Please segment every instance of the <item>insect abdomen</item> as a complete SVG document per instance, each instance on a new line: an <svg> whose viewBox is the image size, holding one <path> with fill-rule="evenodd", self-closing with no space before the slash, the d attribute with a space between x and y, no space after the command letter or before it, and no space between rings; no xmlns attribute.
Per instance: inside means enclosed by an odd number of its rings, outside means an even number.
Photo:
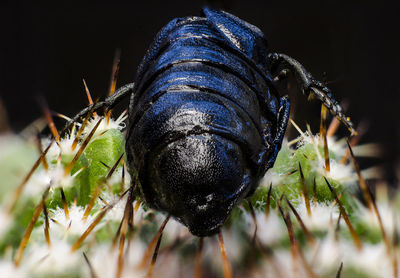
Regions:
<svg viewBox="0 0 400 278"><path fill-rule="evenodd" d="M236 50L231 48L217 32L210 27L205 19L192 17L182 20L174 26L167 25L168 32L164 29L156 40L139 69L135 87L135 96L131 103L130 114L130 130L127 141L134 140L127 151L133 154L133 166L139 173L142 192L147 202L152 206L169 212L186 224L192 232L200 235L211 232L222 224L236 201L244 197L259 181L258 170L261 160L260 155L266 147L262 124L265 122L266 108L261 108L260 101L268 103L268 113L273 114L276 100L269 92L269 87L259 69ZM214 221L198 224L211 210L217 216ZM170 157L177 157L176 165L171 164ZM201 231L195 231L199 226L203 227ZM172 176L180 177L177 181Z"/></svg>

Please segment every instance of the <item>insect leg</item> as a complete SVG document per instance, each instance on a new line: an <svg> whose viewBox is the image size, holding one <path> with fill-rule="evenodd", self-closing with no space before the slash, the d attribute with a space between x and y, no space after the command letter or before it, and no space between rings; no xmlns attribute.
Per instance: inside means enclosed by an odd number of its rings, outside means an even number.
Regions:
<svg viewBox="0 0 400 278"><path fill-rule="evenodd" d="M71 127L73 123L79 120L79 118L83 117L93 108L93 104L95 106L94 111L97 111L105 107L108 109L110 109L116 105L118 103L124 98L129 95L133 93L134 83L130 83L125 85L118 89L115 93L108 97L103 101L92 104L85 108L75 115L72 119L67 122L64 128L61 133L62 134Z"/></svg>
<svg viewBox="0 0 400 278"><path fill-rule="evenodd" d="M278 114L278 118L275 136L272 146L274 147L273 152L269 158L266 165L266 170L273 166L275 160L278 153L281 148L282 141L285 134L289 118L290 110L290 104L288 96L283 96L280 100L280 106Z"/></svg>
<svg viewBox="0 0 400 278"><path fill-rule="evenodd" d="M334 115L349 129L351 133L355 133L352 122L344 115L342 107L340 105L334 98L331 91L321 82L313 78L313 77L298 61L291 57L285 54L277 53L270 53L268 56L269 64L272 72L281 67L289 68L294 74L298 82L301 86L302 91L304 95L308 97L310 93L321 101L331 112Z"/></svg>
<svg viewBox="0 0 400 278"><path fill-rule="evenodd" d="M274 82L278 82L283 80L287 78L290 71L288 70L290 69L283 69L273 78Z"/></svg>

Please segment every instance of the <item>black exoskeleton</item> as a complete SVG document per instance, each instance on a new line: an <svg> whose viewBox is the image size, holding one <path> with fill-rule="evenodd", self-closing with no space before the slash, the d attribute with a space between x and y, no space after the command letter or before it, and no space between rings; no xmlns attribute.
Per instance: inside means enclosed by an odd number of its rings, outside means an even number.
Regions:
<svg viewBox="0 0 400 278"><path fill-rule="evenodd" d="M194 16L172 20L158 33L138 69L135 82L119 89L115 95L98 104L96 108L113 105L125 96L130 94L128 133L126 140L126 150L130 171L138 174L140 183L139 190L149 206L168 213L186 225L194 236L207 236L217 233L236 204L253 193L267 170L273 165L282 142L289 118L289 102L286 96L280 96L276 88L274 79L282 69L294 73L305 95L313 94L352 131L352 124L343 114L341 108L333 98L328 88L311 76L300 63L287 55L269 52L264 35L258 28L226 12L205 8L203 17ZM89 111L89 107L74 118L78 118Z"/></svg>

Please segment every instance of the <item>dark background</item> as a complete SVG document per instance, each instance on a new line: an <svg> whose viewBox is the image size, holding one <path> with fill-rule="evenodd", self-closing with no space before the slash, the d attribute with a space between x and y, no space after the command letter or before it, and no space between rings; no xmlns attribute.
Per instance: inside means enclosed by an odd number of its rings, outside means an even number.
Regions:
<svg viewBox="0 0 400 278"><path fill-rule="evenodd" d="M41 115L37 95L43 95L52 110L71 116L87 104L81 78L85 78L94 98L104 96L108 90L113 57L116 49L120 48L122 52L118 85L122 85L133 81L136 69L146 49L159 29L173 18L199 14L205 1L163 1L143 0L139 1L106 1L93 3L85 2L62 4L55 2L2 1L0 5L0 95L8 111L8 119L16 132ZM382 144L387 154L376 163L385 166L388 179L394 185L396 161L400 158L398 142L400 135L399 101L400 27L398 10L394 2L372 1L242 1L227 1L228 11L257 26L265 33L272 49L289 55L299 60L317 79L322 79L323 72L327 72L328 80L332 81L330 86L338 100L347 100L349 104L348 113L356 125L365 120L370 126L361 142L377 142ZM303 128L305 121L310 122L314 130L318 130L319 106L317 102L307 103L299 94L291 95L292 102L296 102L294 118ZM345 134L346 130L342 128L341 133Z"/></svg>

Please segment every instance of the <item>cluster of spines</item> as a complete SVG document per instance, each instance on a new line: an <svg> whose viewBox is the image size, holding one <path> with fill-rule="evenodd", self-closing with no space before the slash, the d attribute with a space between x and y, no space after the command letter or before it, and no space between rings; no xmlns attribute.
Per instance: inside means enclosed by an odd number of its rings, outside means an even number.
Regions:
<svg viewBox="0 0 400 278"><path fill-rule="evenodd" d="M313 146L317 146L314 155L323 157L324 164L321 175L324 185L314 177L312 185L306 178L304 171L312 172L316 169L303 169L301 162L297 161L297 167L286 173L281 172L282 184L272 184L261 188L239 208L239 214L248 213L253 222L254 230L251 234L241 233L246 244L252 248L247 251L253 256L260 255L279 278L284 272L273 258L274 248L262 242L257 221L260 209L264 210L264 219L269 219L273 213L280 215L287 230L288 238L288 245L292 259L293 273L310 277L318 277L314 266L310 264L302 248L309 246L316 247L317 237L307 226L305 219L298 210L300 203L304 203L306 217L312 217L314 205L328 202L330 206L337 206L339 215L334 225L334 235L338 236L341 220L343 219L356 249L361 252L364 240L358 235L351 216L348 211L352 209L352 203L347 201L353 198L347 189L331 178L327 178L331 169L327 138L333 135L339 123L335 118L329 128L326 127L326 110L323 106L320 132L323 151L318 150L321 145L309 130L308 136L298 128L301 135L299 140L311 139ZM80 249L89 236L105 217L122 199L126 200L122 218L111 244L111 250L117 250L116 277L122 277L129 243L133 238L134 231L140 235L139 227L134 226L134 216L141 204L134 191L134 184L125 186L125 167L122 165L122 177L117 198L108 202L101 198L101 193L108 187L107 183L125 156L121 153L113 165L104 164L108 171L104 178L100 178L92 189L84 206L82 221L86 221L99 200L103 203L82 234L76 238L70 248L72 253ZM70 217L71 200L67 200L66 195L61 186L57 192L50 182L33 211L32 216L14 256L14 264L18 267L22 262L24 252L33 231L38 220L42 217L44 238L47 246L51 246L50 223L56 220L50 218L47 200L50 194L58 194L59 198L58 207L62 208L66 219ZM392 260L393 278L398 276L398 249L397 230L393 231L393 237L389 237L384 225L375 199L365 181L353 153L352 148L358 137L354 137L348 144L348 150L340 161L344 164L351 157L367 210L377 218L381 235L388 256ZM76 131L77 125L72 127L70 134L75 136L70 147L74 154L71 160L63 166L63 177L71 176L74 168L101 124L110 124L111 111L106 111L104 117L98 117L93 108L84 119ZM51 162L47 161L48 152L54 144L60 147L64 136L69 129L64 129L60 134L55 127L49 110L44 106L44 113L53 136L46 148L40 147L41 154L23 180L15 190L7 211L12 214L28 182L40 166L47 171ZM167 215L145 249L136 269L143 270L147 265L146 276L152 277L162 241L164 230L170 218ZM203 272L205 239L199 237L193 261L193 276L202 278ZM225 246L221 230L218 234L219 245L222 261L222 270L224 277L233 277L232 268L229 258L229 244ZM185 229L185 236L176 238L164 248L166 254L176 250L178 245L186 241L189 235ZM90 261L90 257L83 253L92 277L97 277L96 270ZM236 229L239 224L235 223L235 210L226 228ZM113 75L110 93L115 92L117 65L113 70ZM346 266L346 261L337 266L336 276L340 277L341 273ZM331 194L328 198L317 193L323 186ZM90 106L95 107L86 84L84 83ZM73 174L77 175L86 169L83 165ZM298 221L301 232L297 231L293 221ZM297 187L298 191L293 194L287 192ZM250 266L257 266L256 262L246 262ZM154 223L160 223L153 218Z"/></svg>

